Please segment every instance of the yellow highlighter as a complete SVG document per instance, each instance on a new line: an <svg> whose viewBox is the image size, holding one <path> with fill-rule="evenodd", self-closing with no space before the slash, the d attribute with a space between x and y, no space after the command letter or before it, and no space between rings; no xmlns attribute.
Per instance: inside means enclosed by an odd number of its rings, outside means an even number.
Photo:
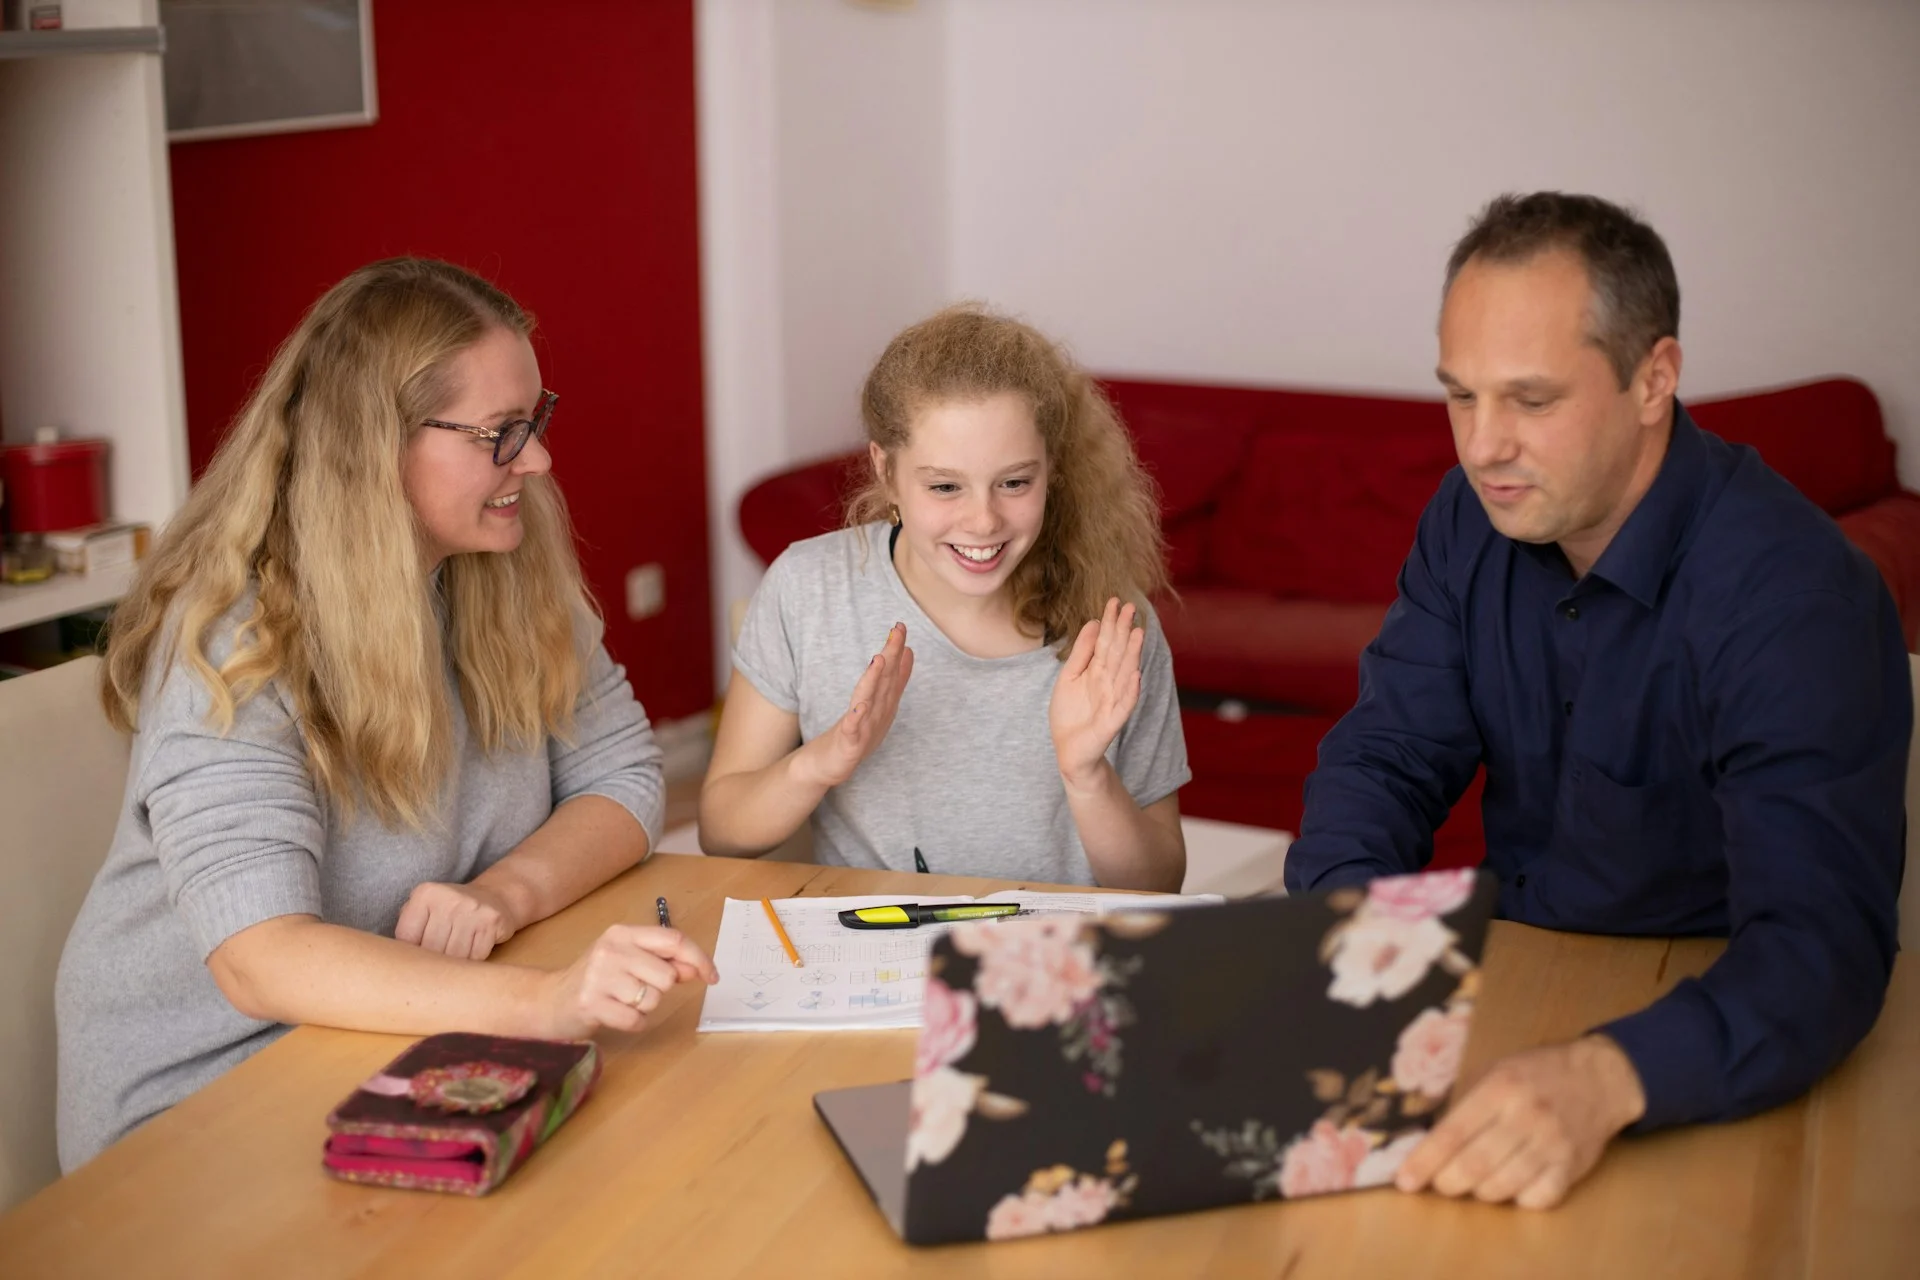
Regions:
<svg viewBox="0 0 1920 1280"><path fill-rule="evenodd" d="M914 902L839 911L838 917L842 926L858 929L882 929L911 928L924 924L996 918L1016 915L1021 911L1018 903L921 905Z"/></svg>

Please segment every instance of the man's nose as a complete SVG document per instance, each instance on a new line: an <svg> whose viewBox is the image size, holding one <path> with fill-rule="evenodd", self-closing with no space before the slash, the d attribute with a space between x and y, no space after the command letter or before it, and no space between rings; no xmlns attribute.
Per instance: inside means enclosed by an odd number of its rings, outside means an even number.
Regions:
<svg viewBox="0 0 1920 1280"><path fill-rule="evenodd" d="M1471 406L1454 408L1453 416L1456 451L1461 463L1470 470L1480 470L1509 463L1518 456L1518 435L1510 416L1498 405L1481 400Z"/></svg>

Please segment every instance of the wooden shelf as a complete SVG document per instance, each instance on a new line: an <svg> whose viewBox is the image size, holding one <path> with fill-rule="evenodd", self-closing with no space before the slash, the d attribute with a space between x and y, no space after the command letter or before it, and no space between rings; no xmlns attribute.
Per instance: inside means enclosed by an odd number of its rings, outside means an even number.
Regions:
<svg viewBox="0 0 1920 1280"><path fill-rule="evenodd" d="M43 582L24 585L0 584L0 632L84 611L117 601L130 587L138 564L130 564L86 575L57 574Z"/></svg>
<svg viewBox="0 0 1920 1280"><path fill-rule="evenodd" d="M0 60L73 55L124 53L160 54L165 46L163 27L154 26L69 29L46 31L0 31Z"/></svg>

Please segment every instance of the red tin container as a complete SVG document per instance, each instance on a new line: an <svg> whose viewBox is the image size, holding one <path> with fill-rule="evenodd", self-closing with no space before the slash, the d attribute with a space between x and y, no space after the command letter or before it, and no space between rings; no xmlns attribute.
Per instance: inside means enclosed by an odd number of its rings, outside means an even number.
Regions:
<svg viewBox="0 0 1920 1280"><path fill-rule="evenodd" d="M14 533L41 533L101 523L107 518L107 461L110 443L104 439L75 439L0 448L0 474L4 479L7 502L5 512L7 529Z"/></svg>

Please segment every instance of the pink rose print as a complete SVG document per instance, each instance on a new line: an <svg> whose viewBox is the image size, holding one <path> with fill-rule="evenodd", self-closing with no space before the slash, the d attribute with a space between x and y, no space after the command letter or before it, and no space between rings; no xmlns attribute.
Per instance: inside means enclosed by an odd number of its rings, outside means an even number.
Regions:
<svg viewBox="0 0 1920 1280"><path fill-rule="evenodd" d="M974 1045L976 1036L976 1001L971 993L954 991L937 977L927 978L923 1007L924 1025L917 1047L915 1073L916 1078L925 1077L937 1069L964 1057Z"/></svg>
<svg viewBox="0 0 1920 1280"><path fill-rule="evenodd" d="M1048 1208L1049 1224L1052 1230L1065 1231L1096 1224L1105 1220L1117 1199L1112 1185L1106 1180L1082 1174L1072 1182L1064 1185L1055 1192Z"/></svg>
<svg viewBox="0 0 1920 1280"><path fill-rule="evenodd" d="M1456 870L1377 878L1368 884L1363 910L1369 914L1407 921L1415 921L1448 914L1466 903L1473 891L1475 872L1470 867Z"/></svg>
<svg viewBox="0 0 1920 1280"><path fill-rule="evenodd" d="M1391 1063L1392 1076L1397 1087L1404 1093L1420 1093L1437 1100L1447 1097L1458 1074L1469 1028L1470 1007L1463 1005L1444 1012L1430 1008L1423 1011L1401 1032Z"/></svg>
<svg viewBox="0 0 1920 1280"><path fill-rule="evenodd" d="M985 1236L991 1240L1008 1239L1041 1234L1051 1231L1067 1231L1097 1224L1105 1220L1122 1198L1111 1180L1080 1173L1048 1192L1043 1185L1030 1184L1022 1193L1003 1196L990 1211Z"/></svg>
<svg viewBox="0 0 1920 1280"><path fill-rule="evenodd" d="M1331 960L1334 979L1328 990L1328 998L1364 1008L1377 999L1395 1000L1420 983L1433 964L1448 952L1458 937L1431 915L1411 920L1385 915L1376 915L1364 908L1338 929L1337 949Z"/></svg>
<svg viewBox="0 0 1920 1280"><path fill-rule="evenodd" d="M1080 1006L1095 995L1101 986L1101 976L1092 946L1081 940L1078 921L1043 920L956 928L952 936L957 950L977 956L980 964L972 987L982 1005L999 1010L1009 1027L1028 1029L1068 1022Z"/></svg>
<svg viewBox="0 0 1920 1280"><path fill-rule="evenodd" d="M947 1158L964 1135L970 1114L986 1083L986 1077L959 1072L950 1067L941 1066L925 1075L917 1077L912 1084L910 1119L906 1158L909 1172L921 1163L936 1164Z"/></svg>
<svg viewBox="0 0 1920 1280"><path fill-rule="evenodd" d="M1355 1171L1352 1185L1357 1188L1382 1186L1390 1182L1400 1166L1425 1135L1424 1131L1414 1131L1403 1135L1376 1149L1363 1158Z"/></svg>
<svg viewBox="0 0 1920 1280"><path fill-rule="evenodd" d="M990 1212L986 1228L986 1238L990 1240L1003 1240L1043 1234L1051 1228L1050 1197L1033 1192L1005 1195Z"/></svg>
<svg viewBox="0 0 1920 1280"><path fill-rule="evenodd" d="M1315 1122L1310 1131L1290 1144L1283 1153L1278 1181L1280 1193L1289 1198L1351 1189L1360 1164L1370 1152L1372 1143L1366 1131L1350 1128L1336 1128L1325 1120Z"/></svg>

